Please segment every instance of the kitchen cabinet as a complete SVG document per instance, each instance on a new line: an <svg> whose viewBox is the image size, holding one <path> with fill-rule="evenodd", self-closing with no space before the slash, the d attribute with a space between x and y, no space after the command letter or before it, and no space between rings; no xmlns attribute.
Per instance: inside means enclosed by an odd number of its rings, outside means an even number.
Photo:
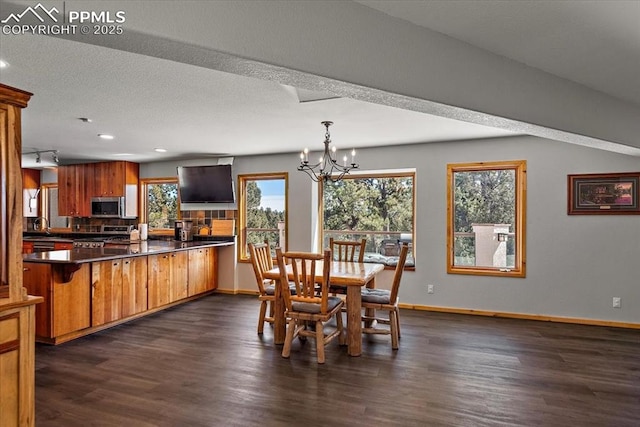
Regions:
<svg viewBox="0 0 640 427"><path fill-rule="evenodd" d="M137 199L137 190L139 178L139 165L136 163L121 161L115 161L113 162L100 162L91 165L93 169L93 173L95 177L95 187L93 192L93 196L106 197L125 197L128 199L132 198Z"/></svg>
<svg viewBox="0 0 640 427"><path fill-rule="evenodd" d="M153 255L149 255L148 260L148 308L150 309L162 306L182 299L188 297L188 253L184 251Z"/></svg>
<svg viewBox="0 0 640 427"><path fill-rule="evenodd" d="M90 209L90 199L93 193L94 184L94 178L88 165L84 164L60 166L58 166L58 212L60 216L83 217L89 217L91 212Z"/></svg>
<svg viewBox="0 0 640 427"><path fill-rule="evenodd" d="M91 299L92 305L92 315L91 326L98 326L146 311L147 307L147 257L133 257L92 263L91 271L92 277L91 285L92 291Z"/></svg>
<svg viewBox="0 0 640 427"><path fill-rule="evenodd" d="M122 265L122 316L126 317L143 312L147 310L147 257L136 257L124 259Z"/></svg>
<svg viewBox="0 0 640 427"><path fill-rule="evenodd" d="M35 328L36 336L40 338L49 339L86 328L90 326L90 294L88 285L90 278L90 264L84 264L74 273L69 281L65 282L63 277L62 266L58 264L46 264L25 262L23 269L23 283L29 294L44 297L44 302L36 306L36 321Z"/></svg>
<svg viewBox="0 0 640 427"><path fill-rule="evenodd" d="M25 254L33 253L34 251L34 243L32 242L27 242L23 241L22 246L22 253Z"/></svg>
<svg viewBox="0 0 640 427"><path fill-rule="evenodd" d="M122 316L122 259L97 262L91 263L91 326L99 326L112 321L119 320Z"/></svg>
<svg viewBox="0 0 640 427"><path fill-rule="evenodd" d="M188 296L192 296L218 288L217 287L217 261L215 248L199 248L188 251Z"/></svg>
<svg viewBox="0 0 640 427"><path fill-rule="evenodd" d="M139 173L139 165L136 163L121 161L103 162L62 166L58 167L58 208L60 216L87 217L91 216L91 197L125 197L128 205L133 204L133 210L137 212L137 204Z"/></svg>

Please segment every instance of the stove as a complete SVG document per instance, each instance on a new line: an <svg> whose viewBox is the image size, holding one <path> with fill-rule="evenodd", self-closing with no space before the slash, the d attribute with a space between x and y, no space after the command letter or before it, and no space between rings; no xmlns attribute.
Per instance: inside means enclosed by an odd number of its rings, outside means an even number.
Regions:
<svg viewBox="0 0 640 427"><path fill-rule="evenodd" d="M73 244L73 248L98 248L104 246L104 238L83 238L81 239L74 239Z"/></svg>
<svg viewBox="0 0 640 427"><path fill-rule="evenodd" d="M100 233L108 236L106 237L91 237L74 239L73 244L74 248L101 248L105 246L105 242L108 244L113 241L121 241L126 239L128 241L133 225L102 225Z"/></svg>

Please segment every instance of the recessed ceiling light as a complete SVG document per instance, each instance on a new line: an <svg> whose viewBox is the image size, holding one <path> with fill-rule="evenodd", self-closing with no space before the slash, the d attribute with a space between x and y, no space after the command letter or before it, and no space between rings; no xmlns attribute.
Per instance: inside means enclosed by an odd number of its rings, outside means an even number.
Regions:
<svg viewBox="0 0 640 427"><path fill-rule="evenodd" d="M98 134L99 137L103 139L110 140L114 139L114 137L113 135L105 134Z"/></svg>
<svg viewBox="0 0 640 427"><path fill-rule="evenodd" d="M167 152L167 150L163 148L155 148L154 151L161 153Z"/></svg>
<svg viewBox="0 0 640 427"><path fill-rule="evenodd" d="M3 60L0 60L0 68L6 68L10 65L5 61Z"/></svg>
<svg viewBox="0 0 640 427"><path fill-rule="evenodd" d="M84 117L79 117L81 118L77 118L81 121L85 123L91 123L92 121L92 119Z"/></svg>

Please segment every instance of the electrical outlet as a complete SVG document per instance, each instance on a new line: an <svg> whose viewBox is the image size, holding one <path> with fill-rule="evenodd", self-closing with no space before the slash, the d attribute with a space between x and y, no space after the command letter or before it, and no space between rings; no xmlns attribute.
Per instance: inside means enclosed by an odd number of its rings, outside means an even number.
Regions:
<svg viewBox="0 0 640 427"><path fill-rule="evenodd" d="M433 294L434 292L434 285L429 284L428 286L427 284L427 293L429 294Z"/></svg>
<svg viewBox="0 0 640 427"><path fill-rule="evenodd" d="M613 297L613 308L621 308L621 298L619 297Z"/></svg>

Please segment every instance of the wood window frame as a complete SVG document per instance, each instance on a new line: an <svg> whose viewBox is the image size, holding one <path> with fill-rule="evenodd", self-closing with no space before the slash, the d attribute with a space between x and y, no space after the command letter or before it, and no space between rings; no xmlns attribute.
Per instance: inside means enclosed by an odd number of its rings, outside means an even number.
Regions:
<svg viewBox="0 0 640 427"><path fill-rule="evenodd" d="M522 278L526 277L526 196L527 190L526 177L527 165L526 160L514 160L510 161L499 161L451 164L447 164L447 274L479 275ZM454 266L454 215L455 211L454 202L454 173L459 172L482 171L484 170L514 170L516 183L515 190L516 195L515 208L515 266L511 268L480 266Z"/></svg>
<svg viewBox="0 0 640 427"><path fill-rule="evenodd" d="M248 181L273 180L284 179L285 183L285 210L284 214L285 222L285 246L288 247L289 236L288 225L288 172L272 172L268 173L238 174L238 187L239 191L238 206L238 218L239 222L238 231L238 262L250 262L247 245L246 230L247 224L246 205L246 184Z"/></svg>

